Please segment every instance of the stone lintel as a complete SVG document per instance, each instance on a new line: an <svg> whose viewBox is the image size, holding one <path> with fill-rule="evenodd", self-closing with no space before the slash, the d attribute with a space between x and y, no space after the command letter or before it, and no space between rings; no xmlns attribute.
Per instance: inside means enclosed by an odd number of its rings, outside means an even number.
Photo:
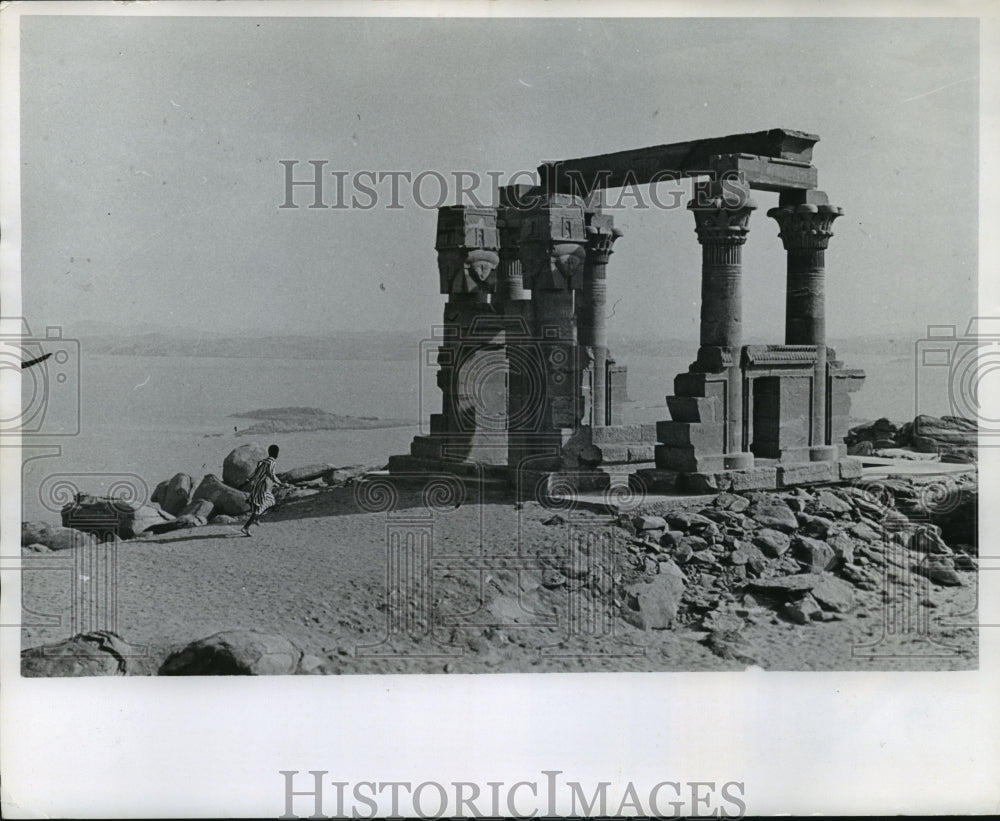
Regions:
<svg viewBox="0 0 1000 821"><path fill-rule="evenodd" d="M805 163L745 154L729 154L712 157L711 170L719 174L739 174L751 189L775 192L790 190L806 191L817 188L818 180L817 169L809 163Z"/></svg>
<svg viewBox="0 0 1000 821"><path fill-rule="evenodd" d="M670 179L673 172L679 178L698 171L711 169L711 158L719 155L746 154L807 164L811 162L813 145L820 139L817 135L786 129L771 130L655 146L542 164L538 169L541 186L550 191L574 191L585 193L597 189L622 187L629 184L643 185L659 179Z"/></svg>

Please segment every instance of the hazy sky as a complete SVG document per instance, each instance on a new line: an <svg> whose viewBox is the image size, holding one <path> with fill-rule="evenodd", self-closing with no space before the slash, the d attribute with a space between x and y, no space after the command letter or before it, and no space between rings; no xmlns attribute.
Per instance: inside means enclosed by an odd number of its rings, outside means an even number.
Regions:
<svg viewBox="0 0 1000 821"><path fill-rule="evenodd" d="M975 20L722 19L592 20L450 20L73 17L24 17L22 39L23 303L32 327L95 320L265 332L420 328L441 321L434 243L436 212L418 207L404 182L398 209L388 209L388 181L377 187L384 196L373 210L283 210L283 159L299 159L298 177L311 173L307 160L327 160L326 171L472 171L511 174L548 160L775 127L802 129L822 136L813 154L821 186L844 211L827 254L829 336L917 330L928 323L961 323L974 313L977 251L978 33ZM700 253L688 211L613 209L624 232L609 266L610 331L697 338ZM775 222L765 215L778 196L761 192L744 253L746 333L782 341L785 262ZM422 190L433 201L438 189L430 179Z"/></svg>

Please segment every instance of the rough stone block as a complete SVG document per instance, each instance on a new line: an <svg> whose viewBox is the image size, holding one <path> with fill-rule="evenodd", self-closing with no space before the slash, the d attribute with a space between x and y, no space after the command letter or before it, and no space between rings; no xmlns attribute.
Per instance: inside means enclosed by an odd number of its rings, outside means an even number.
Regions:
<svg viewBox="0 0 1000 821"><path fill-rule="evenodd" d="M679 422L722 422L721 411L718 399L705 397L679 396L667 396L666 401L672 420Z"/></svg>
<svg viewBox="0 0 1000 821"><path fill-rule="evenodd" d="M750 469L730 472L731 478L731 491L741 491L761 489L773 489L778 488L777 467L755 467Z"/></svg>
<svg viewBox="0 0 1000 821"><path fill-rule="evenodd" d="M591 433L592 441L595 445L600 445L605 443L612 444L617 444L641 441L642 437L641 426L636 424L634 425L628 425L601 427L597 427L593 428Z"/></svg>
<svg viewBox="0 0 1000 821"><path fill-rule="evenodd" d="M859 459L849 458L841 458L837 463L841 480L853 480L861 477L862 473L862 461ZM846 446L838 446L838 450L843 447L846 451Z"/></svg>
<svg viewBox="0 0 1000 821"><path fill-rule="evenodd" d="M657 441L656 430L656 423L648 423L640 425L641 433L639 441L646 443L654 443Z"/></svg>
<svg viewBox="0 0 1000 821"><path fill-rule="evenodd" d="M629 461L629 447L625 444L604 444L596 447L601 456L600 464L623 463Z"/></svg>
<svg viewBox="0 0 1000 821"><path fill-rule="evenodd" d="M704 455L697 454L693 447L676 447L664 445L657 445L655 449L655 461L658 468L677 471L690 472L719 472L725 469L723 454Z"/></svg>
<svg viewBox="0 0 1000 821"><path fill-rule="evenodd" d="M628 480L629 489L634 492L657 493L668 493L676 489L679 474L675 471L655 468L646 468L629 475Z"/></svg>
<svg viewBox="0 0 1000 821"><path fill-rule="evenodd" d="M693 447L708 453L719 453L724 449L725 432L723 423L694 423L667 421L657 423L657 441L662 444L677 447Z"/></svg>
<svg viewBox="0 0 1000 821"><path fill-rule="evenodd" d="M720 403L724 401L726 388L725 376L720 374L714 375L687 372L676 375L674 381L675 396L701 397L717 399Z"/></svg>
<svg viewBox="0 0 1000 821"><path fill-rule="evenodd" d="M828 483L840 481L838 462L813 462L794 465L782 465L777 468L779 487L790 487L803 484Z"/></svg>
<svg viewBox="0 0 1000 821"><path fill-rule="evenodd" d="M628 461L634 462L655 461L655 449L656 445L653 443L647 443L643 444L628 444Z"/></svg>

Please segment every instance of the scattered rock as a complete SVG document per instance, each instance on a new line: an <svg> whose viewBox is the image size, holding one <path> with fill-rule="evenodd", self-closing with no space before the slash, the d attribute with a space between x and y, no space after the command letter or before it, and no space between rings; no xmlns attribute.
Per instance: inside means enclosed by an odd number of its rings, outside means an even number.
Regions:
<svg viewBox="0 0 1000 821"><path fill-rule="evenodd" d="M31 544L22 546L22 551L27 551L35 553L48 553L53 551L47 546L40 543L33 543Z"/></svg>
<svg viewBox="0 0 1000 821"><path fill-rule="evenodd" d="M626 588L626 597L621 613L624 620L642 630L667 629L673 627L684 590L685 577L681 569L671 562L664 562L665 570L661 565L661 571L651 582L634 584Z"/></svg>
<svg viewBox="0 0 1000 821"><path fill-rule="evenodd" d="M906 545L911 551L922 553L947 555L951 555L953 551L948 546L942 539L937 529L924 526L918 528L910 535Z"/></svg>
<svg viewBox="0 0 1000 821"><path fill-rule="evenodd" d="M82 633L60 642L26 649L21 652L21 674L26 677L111 676L126 675L128 670L128 659L133 653L132 648L116 633L101 630L87 633Z"/></svg>
<svg viewBox="0 0 1000 821"><path fill-rule="evenodd" d="M224 483L212 474L207 474L194 492L192 500L205 500L211 502L217 512L232 516L239 516L249 511L248 494L238 490Z"/></svg>
<svg viewBox="0 0 1000 821"><path fill-rule="evenodd" d="M562 525L566 523L566 519L560 515L557 514L543 521L542 524L547 526Z"/></svg>
<svg viewBox="0 0 1000 821"><path fill-rule="evenodd" d="M96 538L91 534L72 528L58 526L51 527L44 523L35 522L31 523L22 523L22 546L42 545L49 551L58 551L70 549L81 546L94 546L97 542Z"/></svg>
<svg viewBox="0 0 1000 821"><path fill-rule="evenodd" d="M976 449L978 445L978 428L975 421L960 417L950 416L936 417L925 415L919 415L913 420L911 443L916 450L924 452L936 452L958 448Z"/></svg>
<svg viewBox="0 0 1000 821"><path fill-rule="evenodd" d="M169 485L169 480L165 480L158 483L150 497L150 502L155 503L162 504L166 491Z"/></svg>
<svg viewBox="0 0 1000 821"><path fill-rule="evenodd" d="M823 612L817 601L811 594L807 593L806 595L799 599L787 602L783 606L782 611L790 620L798 624L806 624L814 620L822 620L823 616Z"/></svg>
<svg viewBox="0 0 1000 821"><path fill-rule="evenodd" d="M754 520L764 527L787 532L792 532L798 528L798 521L794 513L786 504L778 503L759 504L752 515Z"/></svg>
<svg viewBox="0 0 1000 821"><path fill-rule="evenodd" d="M287 639L282 636L250 630L223 631L191 643L182 649L171 653L160 667L157 675L277 675L295 673L303 656L303 652Z"/></svg>
<svg viewBox="0 0 1000 821"><path fill-rule="evenodd" d="M913 571L928 578L933 583L944 586L964 586L964 582L956 571L952 562L949 558L930 555L925 560L912 565Z"/></svg>
<svg viewBox="0 0 1000 821"><path fill-rule="evenodd" d="M191 502L181 510L179 518L185 518L189 517L199 523L195 526L205 525L214 512L214 506L212 502L204 499L199 499Z"/></svg>
<svg viewBox="0 0 1000 821"><path fill-rule="evenodd" d="M713 501L714 505L722 510L726 510L738 513L745 511L750 505L749 500L740 495L724 492L717 495Z"/></svg>
<svg viewBox="0 0 1000 821"><path fill-rule="evenodd" d="M769 579L761 579L750 582L749 588L773 594L792 594L810 592L824 577L818 573L801 573L787 576Z"/></svg>
<svg viewBox="0 0 1000 821"><path fill-rule="evenodd" d="M63 507L61 517L64 526L97 534L99 538L104 538L110 534L115 534L122 538L132 538L161 523L173 520L173 516L165 512L156 504L128 501L118 498L99 497L86 494L77 494L75 501Z"/></svg>
<svg viewBox="0 0 1000 821"><path fill-rule="evenodd" d="M849 584L831 575L823 574L811 590L811 595L824 609L840 613L848 612L854 606L854 592Z"/></svg>
<svg viewBox="0 0 1000 821"><path fill-rule="evenodd" d="M805 536L796 536L793 545L793 553L808 572L819 572L833 568L837 563L837 558L833 549L825 542Z"/></svg>
<svg viewBox="0 0 1000 821"><path fill-rule="evenodd" d="M759 546L765 555L775 558L782 556L788 549L791 543L790 537L784 533L770 528L763 528L755 533L753 541Z"/></svg>
<svg viewBox="0 0 1000 821"><path fill-rule="evenodd" d="M723 659L737 661L745 664L760 665L760 661L756 655L754 650L738 630L713 630L702 642L716 655Z"/></svg>
<svg viewBox="0 0 1000 821"><path fill-rule="evenodd" d="M839 564L848 563L853 563L855 546L853 541L849 537L842 533L829 538L828 543L832 550Z"/></svg>
<svg viewBox="0 0 1000 821"><path fill-rule="evenodd" d="M190 502L193 488L193 478L184 473L177 473L169 482L159 502L162 509L176 517Z"/></svg>
<svg viewBox="0 0 1000 821"><path fill-rule="evenodd" d="M667 531L667 522L662 516L642 515L633 518L633 525L638 535L643 531Z"/></svg>
<svg viewBox="0 0 1000 821"><path fill-rule="evenodd" d="M222 482L229 487L241 490L245 488L250 478L256 469L257 464L268 456L267 449L261 444L254 442L236 448L225 458L223 465Z"/></svg>
<svg viewBox="0 0 1000 821"><path fill-rule="evenodd" d="M354 482L361 478L372 469L359 465L352 465L332 469L325 472L322 477L323 481L328 485L335 486L343 486Z"/></svg>
<svg viewBox="0 0 1000 821"><path fill-rule="evenodd" d="M297 484L324 478L322 477L338 469L333 465L324 463L322 464L314 464L292 469L288 471L278 474L279 480L290 484Z"/></svg>
<svg viewBox="0 0 1000 821"><path fill-rule="evenodd" d="M817 493L814 503L816 511L824 511L828 513L838 514L849 513L853 507L849 503L828 490L822 490Z"/></svg>

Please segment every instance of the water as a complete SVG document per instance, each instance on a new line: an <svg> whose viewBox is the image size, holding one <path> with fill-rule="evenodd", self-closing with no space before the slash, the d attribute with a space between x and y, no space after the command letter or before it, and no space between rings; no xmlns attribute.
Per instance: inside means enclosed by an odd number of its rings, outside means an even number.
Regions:
<svg viewBox="0 0 1000 821"><path fill-rule="evenodd" d="M223 458L235 447L253 440L281 445L279 469L312 463L384 465L389 455L408 452L410 440L418 431L417 424L392 429L302 432L250 437L236 436L233 427L247 427L253 420L230 418L230 414L262 408L288 406L314 407L340 414L417 420L440 408L440 395L434 384L434 364L420 365L416 352L412 361L341 361L286 359L195 358L89 355L80 367L81 434L59 439L25 438L24 518L56 521L65 496L53 497L53 486L61 476L83 491L100 493L127 477L139 477L150 493L158 482L182 471L198 479L206 473L221 475ZM853 398L853 416L861 420L885 416L901 422L914 416L914 372L911 358L871 354L844 357L847 365L867 370L866 385ZM621 357L629 369L629 415L633 421L655 421L668 418L663 397L672 392L672 376L687 369L691 357Z"/></svg>

